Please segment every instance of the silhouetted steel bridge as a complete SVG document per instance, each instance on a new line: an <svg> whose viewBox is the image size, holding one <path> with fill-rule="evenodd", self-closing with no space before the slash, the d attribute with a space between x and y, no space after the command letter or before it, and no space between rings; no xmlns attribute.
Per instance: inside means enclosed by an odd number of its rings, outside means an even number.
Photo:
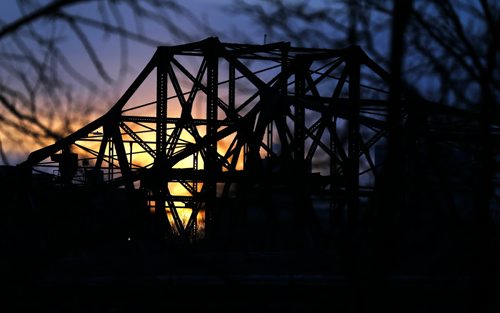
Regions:
<svg viewBox="0 0 500 313"><path fill-rule="evenodd" d="M53 144L32 153L21 166L63 188L93 187L123 190L122 197L141 192L146 215L153 221L151 225L159 235L193 241L203 238L220 238L221 229L235 236L245 227L247 234L270 228L288 238L294 233L305 233L309 239L322 238L334 228L334 223L355 223L362 209L369 203L386 158L387 136L390 131L388 116L393 111L402 127L405 141L418 148L420 143L432 141L455 144L475 154L479 133L478 114L428 102L400 90L402 96L390 95L390 75L372 60L357 46L336 50L291 47L289 43L281 42L262 45L222 43L216 37L184 45L159 47L149 62L124 94L108 112L77 131Z"/></svg>

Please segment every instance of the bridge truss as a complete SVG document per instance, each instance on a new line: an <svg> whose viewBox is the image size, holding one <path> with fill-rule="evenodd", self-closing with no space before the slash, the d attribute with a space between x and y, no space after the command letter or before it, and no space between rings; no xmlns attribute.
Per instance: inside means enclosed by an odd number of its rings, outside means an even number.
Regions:
<svg viewBox="0 0 500 313"><path fill-rule="evenodd" d="M263 216L270 226L284 233L303 229L305 233L325 232L336 219L356 220L361 205L372 196L384 153L376 154L376 147L385 147L388 130L387 116L389 111L389 75L358 47L337 50L297 48L285 43L254 45L222 43L215 37L198 42L179 46L159 47L147 65L123 95L107 113L55 144L33 152L24 164L36 172L51 176L56 184L76 187L90 185L144 191L149 213L156 222L158 232L166 236L193 240L214 237L223 229L237 230L243 224L238 222L251 216ZM397 112L402 121L406 121L408 100L400 99ZM252 215L252 209L262 213Z"/></svg>

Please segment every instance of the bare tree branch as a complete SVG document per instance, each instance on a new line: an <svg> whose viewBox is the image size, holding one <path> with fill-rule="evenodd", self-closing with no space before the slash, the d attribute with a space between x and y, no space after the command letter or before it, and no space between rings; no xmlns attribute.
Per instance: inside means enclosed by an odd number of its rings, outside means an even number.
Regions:
<svg viewBox="0 0 500 313"><path fill-rule="evenodd" d="M52 2L45 6L27 15L26 15L15 21L2 27L0 30L0 41L4 36L9 36L16 32L21 28L32 23L38 19L45 18L52 16L62 8L80 2L87 1L89 0L58 0Z"/></svg>
<svg viewBox="0 0 500 313"><path fill-rule="evenodd" d="M0 121L5 127L0 127L0 135L3 139L2 146L4 152L16 145L16 141L44 143L48 140L53 140L88 122L96 112L102 112L106 106L105 90L111 88L111 83L118 84L127 77L130 44L141 44L153 47L166 44L166 40L180 39L184 41L194 38L187 27L191 25L196 28L207 27L193 14L178 1L168 0L54 0L47 2L17 0L18 7L22 17L0 26L0 65L3 70L0 76ZM106 62L104 49L94 39L99 32L104 34L106 42L117 42L117 72L113 73L114 65ZM147 22L149 27L153 23L170 34L167 38L158 39L156 34L143 32L142 25ZM89 60L75 61L71 53L75 42L80 43ZM125 20L131 17L135 19L135 27Z"/></svg>

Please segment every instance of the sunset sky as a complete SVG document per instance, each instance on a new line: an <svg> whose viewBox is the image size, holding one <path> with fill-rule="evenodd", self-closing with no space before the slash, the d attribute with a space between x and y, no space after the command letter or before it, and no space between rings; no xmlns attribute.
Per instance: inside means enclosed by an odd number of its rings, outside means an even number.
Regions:
<svg viewBox="0 0 500 313"><path fill-rule="evenodd" d="M112 81L104 83L92 64L85 49L68 26L63 25L56 28L56 32L60 37L59 44L65 55L79 73L85 76L98 85L103 93L97 101L102 101L93 114L97 117L108 109L120 96L152 56L155 50L155 45L147 45L130 41L127 50L128 55L126 59L127 64L126 73L120 72L121 59L120 43L116 36L108 36L101 31L89 28L84 30ZM189 0L181 2L189 14L193 14L199 21L195 26L186 16L176 16L175 12L171 15L173 23L185 30L191 38L180 38L173 35L163 27L145 19L140 23L141 31L149 35L159 42L168 45L175 45L203 39L212 36L217 36L222 41L235 42L262 43L264 37L262 29L254 27L250 19L240 14L232 13L232 1L210 0ZM33 144L23 140L24 145L9 140L12 136L4 134L1 139L3 147L10 159L11 163L17 163L23 160L31 150L39 148L41 144ZM0 19L3 25L13 22L22 15L16 1L11 0L1 2ZM96 5L80 4L70 7L67 11L85 16L92 16L96 14ZM9 86L19 86L18 79L3 68L0 79ZM132 29L138 25L128 26L137 22L129 10L125 9L122 12L126 25ZM36 22L37 31L48 32L53 31L50 27L50 22ZM75 92L76 97L85 98L89 97L87 90L76 84ZM2 40L1 52L10 51L16 51L11 41ZM43 4L50 1L38 1Z"/></svg>
<svg viewBox="0 0 500 313"><path fill-rule="evenodd" d="M57 38L57 44L67 59L76 70L99 88L99 93L87 90L80 84L70 79L64 81L73 84L73 101L92 102L94 107L90 115L78 113L72 109L57 109L54 115L59 115L52 126L64 123L56 120L65 114L73 114L71 125L73 131L105 112L117 100L148 61L155 51L155 45L138 43L130 40L127 46L127 55L122 58L119 37L105 33L101 30L88 27L82 28L96 52L99 59L111 80L106 82L95 68L84 46L67 23L54 23L49 19L40 19L35 22L32 28L44 35L53 33ZM265 29L245 14L239 12L235 1L223 0L187 0L178 2L187 10L179 13L169 8L164 11L169 15L169 21L184 31L184 35L174 34L164 27L146 18L138 22L129 7L119 6L127 29L136 30L165 45L177 45L214 36L225 42L260 44L264 43ZM24 160L28 153L51 142L32 143L27 139L13 140L13 135L0 130L0 140L12 163ZM9 24L23 15L15 0L1 1L0 20L3 25ZM95 1L68 6L63 12L98 19L101 14ZM11 88L23 90L22 79L10 73L8 67L2 66L1 81ZM20 53L10 37L3 37L0 51L4 54ZM273 34L266 34L266 42L289 40L287 38L273 38ZM37 96L38 106L44 108L45 97ZM324 2L319 0L308 3L312 7L319 7ZM33 52L42 59L43 55L39 50L33 43ZM33 75L27 73L29 83L37 80ZM41 6L51 1L33 1ZM19 32L30 32L30 27L23 27ZM123 70L123 58L126 63L125 73ZM259 4L266 3L263 1L254 1ZM198 20L194 23L190 16ZM20 71L25 71L19 65ZM5 56L2 61L7 62Z"/></svg>

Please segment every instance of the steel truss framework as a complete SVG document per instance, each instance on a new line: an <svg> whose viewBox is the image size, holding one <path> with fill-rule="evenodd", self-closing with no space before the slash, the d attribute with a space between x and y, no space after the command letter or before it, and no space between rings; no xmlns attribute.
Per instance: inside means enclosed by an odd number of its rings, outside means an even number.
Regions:
<svg viewBox="0 0 500 313"><path fill-rule="evenodd" d="M375 145L384 146L388 130L387 121L389 102L389 74L375 63L358 47L337 50L296 48L284 43L253 45L222 43L216 38L209 38L200 42L170 47L159 47L149 62L125 93L107 113L74 133L52 145L32 153L24 164L35 171L53 175L56 183L76 185L100 184L129 189L143 189L147 191L151 214L156 217L160 229L167 235L190 239L210 237L225 205L236 211L257 202L268 208L270 220L277 206L286 206L298 224L315 225L316 217L324 207L331 218L338 211L346 219L355 219L362 199L372 194L381 160L375 160ZM134 104L134 96L151 79L156 86L156 99L144 104ZM406 122L411 106L409 100L402 99L398 104L401 119ZM451 137L454 133L441 130L439 134ZM152 95L149 90L140 100ZM429 125L425 132L434 132ZM417 103L422 108L429 104Z"/></svg>

